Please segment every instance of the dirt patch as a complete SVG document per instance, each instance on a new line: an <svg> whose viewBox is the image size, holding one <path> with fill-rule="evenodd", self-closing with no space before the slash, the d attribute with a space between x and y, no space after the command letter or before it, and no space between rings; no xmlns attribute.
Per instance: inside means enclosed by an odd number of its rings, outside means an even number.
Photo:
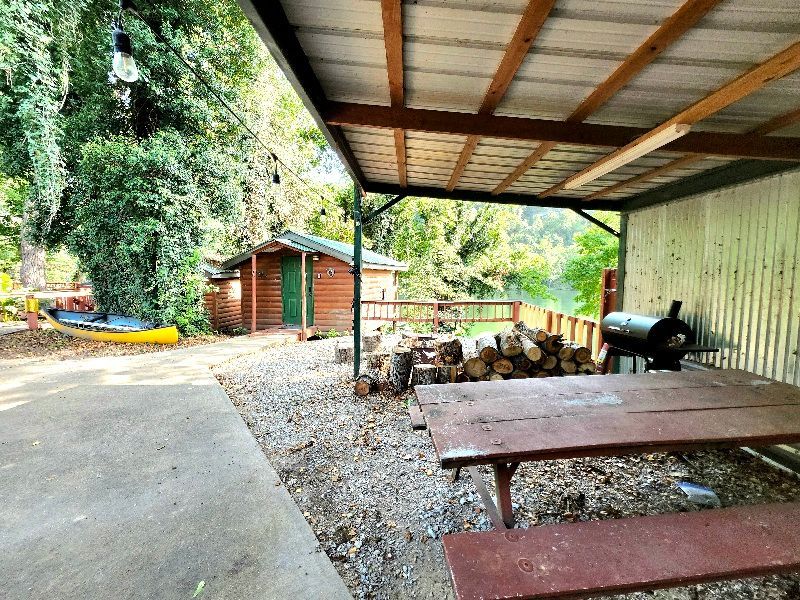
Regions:
<svg viewBox="0 0 800 600"><path fill-rule="evenodd" d="M467 475L453 484L439 466L427 431L412 432L404 400L377 393L366 398L353 397L349 365L333 364L335 340L293 345L290 360L285 348L276 348L215 368L216 374L303 513L353 595L358 598L453 598L441 544L441 535L461 531L490 529L490 522ZM689 454L657 454L620 458L586 459L522 464L512 482L512 495L521 528L552 523L698 510L674 484L687 479L714 488L724 506L800 499L800 483L795 477L773 468L740 450ZM627 600L795 600L800 597L800 576L757 578L628 595ZM489 470L484 470L484 479L490 483Z"/></svg>
<svg viewBox="0 0 800 600"><path fill-rule="evenodd" d="M63 360L94 357L135 355L213 343L229 339L228 335L214 334L192 337L181 337L176 345L142 344L128 344L87 340L71 337L48 328L31 331L23 331L0 335L0 359Z"/></svg>

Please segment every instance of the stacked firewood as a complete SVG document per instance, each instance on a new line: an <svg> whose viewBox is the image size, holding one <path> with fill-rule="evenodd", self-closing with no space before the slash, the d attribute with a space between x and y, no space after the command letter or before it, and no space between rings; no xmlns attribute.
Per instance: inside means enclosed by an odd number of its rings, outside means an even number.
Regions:
<svg viewBox="0 0 800 600"><path fill-rule="evenodd" d="M530 328L523 322L517 322L512 329L495 334L484 334L473 340L465 340L462 344L462 380L477 381L488 381L504 379L517 379L566 375L592 374L596 373L596 366L592 358L590 349L571 341L564 340L563 335L551 333L541 328Z"/></svg>
<svg viewBox="0 0 800 600"><path fill-rule="evenodd" d="M405 391L410 386L444 383L456 383L570 375L595 374L596 368L590 349L540 328L532 328L519 321L510 329L497 334L487 333L471 339L448 336L429 336L405 337L386 354L369 355L368 368L356 381L355 389L356 395L365 395L371 391L388 387L397 392ZM425 361L418 360L420 356L433 358Z"/></svg>

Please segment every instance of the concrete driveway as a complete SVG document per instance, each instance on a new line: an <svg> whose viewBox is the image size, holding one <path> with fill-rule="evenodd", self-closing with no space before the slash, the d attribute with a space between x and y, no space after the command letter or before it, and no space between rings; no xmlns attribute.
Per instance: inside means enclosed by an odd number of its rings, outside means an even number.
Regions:
<svg viewBox="0 0 800 600"><path fill-rule="evenodd" d="M253 337L156 354L44 363L0 360L0 594L0 598L189 599L204 581L199 598L350 598L349 593L300 512L207 366L271 345L275 340Z"/></svg>

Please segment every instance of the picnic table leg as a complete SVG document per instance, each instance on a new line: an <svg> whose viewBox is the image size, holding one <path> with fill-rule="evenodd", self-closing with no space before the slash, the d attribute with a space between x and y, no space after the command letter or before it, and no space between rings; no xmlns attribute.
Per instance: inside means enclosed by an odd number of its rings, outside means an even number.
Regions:
<svg viewBox="0 0 800 600"><path fill-rule="evenodd" d="M513 463L509 464L495 464L494 467L496 494L497 498L496 503L503 521L508 528L512 528L514 524L514 519L510 487L510 483L519 463Z"/></svg>

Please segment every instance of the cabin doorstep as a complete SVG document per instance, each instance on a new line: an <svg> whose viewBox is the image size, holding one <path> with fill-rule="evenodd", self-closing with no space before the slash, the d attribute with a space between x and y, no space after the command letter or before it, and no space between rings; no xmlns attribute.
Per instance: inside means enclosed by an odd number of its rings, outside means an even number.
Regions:
<svg viewBox="0 0 800 600"><path fill-rule="evenodd" d="M219 267L222 273L239 273L238 287L227 283L225 289L236 289L238 293L239 324L252 333L280 328L298 329L302 340L316 332L326 332L333 329L339 332L351 332L353 324L353 276L350 271L353 263L353 245L312 235L286 231L280 235L226 261ZM362 250L362 300L397 300L398 272L407 270L407 265L382 254ZM208 308L213 320L213 305ZM206 297L207 307L213 298ZM379 322L371 322L376 328ZM208 280L213 285L218 282Z"/></svg>

